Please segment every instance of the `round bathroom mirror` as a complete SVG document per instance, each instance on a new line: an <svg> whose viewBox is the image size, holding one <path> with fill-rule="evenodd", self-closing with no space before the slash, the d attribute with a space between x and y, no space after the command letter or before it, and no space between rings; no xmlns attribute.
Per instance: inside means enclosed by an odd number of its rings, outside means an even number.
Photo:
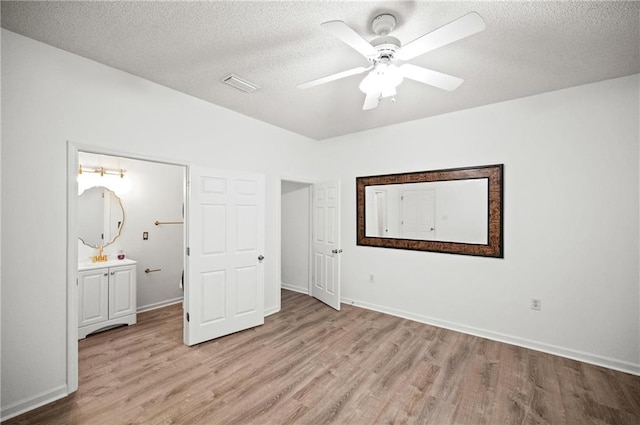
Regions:
<svg viewBox="0 0 640 425"><path fill-rule="evenodd" d="M78 205L78 217L79 239L86 245L95 248L104 247L114 242L120 234L124 223L124 211L121 200L113 191L101 186L96 186L86 190L79 196Z"/></svg>

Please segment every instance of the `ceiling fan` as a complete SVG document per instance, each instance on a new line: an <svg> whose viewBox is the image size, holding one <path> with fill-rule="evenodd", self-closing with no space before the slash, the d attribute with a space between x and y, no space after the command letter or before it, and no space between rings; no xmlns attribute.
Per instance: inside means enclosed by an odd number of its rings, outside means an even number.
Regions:
<svg viewBox="0 0 640 425"><path fill-rule="evenodd" d="M406 78L449 91L454 90L462 84L462 79L405 62L418 56L479 32L485 29L485 24L479 13L471 12L437 29L426 34L403 46L397 38L387 35L395 28L396 20L392 14L381 14L372 21L372 30L379 36L369 43L341 20L325 22L321 26L365 57L372 64L367 67L358 67L297 85L301 90L369 71L358 87L366 94L362 110L369 110L377 107L380 99L390 97L395 101L396 88Z"/></svg>

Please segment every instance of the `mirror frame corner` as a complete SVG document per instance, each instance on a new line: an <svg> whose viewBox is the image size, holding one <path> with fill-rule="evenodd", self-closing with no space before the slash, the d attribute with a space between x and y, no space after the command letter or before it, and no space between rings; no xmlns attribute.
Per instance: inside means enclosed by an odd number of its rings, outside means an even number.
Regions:
<svg viewBox="0 0 640 425"><path fill-rule="evenodd" d="M503 235L503 164L489 165L405 173L360 177L356 177L357 217L357 245L365 246L426 251L444 253L499 258L504 258ZM484 244L406 239L367 237L365 233L366 226L365 219L365 187L381 185L473 179L488 178L488 243Z"/></svg>

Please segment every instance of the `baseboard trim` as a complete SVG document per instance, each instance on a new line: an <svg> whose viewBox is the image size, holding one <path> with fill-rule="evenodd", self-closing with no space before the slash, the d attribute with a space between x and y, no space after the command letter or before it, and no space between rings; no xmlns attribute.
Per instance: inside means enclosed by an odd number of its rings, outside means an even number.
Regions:
<svg viewBox="0 0 640 425"><path fill-rule="evenodd" d="M278 306L277 306L267 309L264 310L264 317L280 312L281 308Z"/></svg>
<svg viewBox="0 0 640 425"><path fill-rule="evenodd" d="M176 298L159 302L150 304L143 306L137 308L137 313L141 313L161 308L180 303L183 301L183 297L180 297Z"/></svg>
<svg viewBox="0 0 640 425"><path fill-rule="evenodd" d="M283 283L281 283L281 288L295 292L301 293L307 295L309 294L309 292L308 288L304 288L298 287L291 285Z"/></svg>
<svg viewBox="0 0 640 425"><path fill-rule="evenodd" d="M37 395L17 402L7 406L2 406L0 413L0 421L4 421L22 414L62 398L70 394L66 385L62 385L51 390L43 392Z"/></svg>
<svg viewBox="0 0 640 425"><path fill-rule="evenodd" d="M490 331L483 329L462 325L396 309L386 307L362 301L342 297L341 302L347 304L403 318L410 320L459 332L542 352L583 362L631 374L640 376L640 364L628 362L571 349L563 347Z"/></svg>

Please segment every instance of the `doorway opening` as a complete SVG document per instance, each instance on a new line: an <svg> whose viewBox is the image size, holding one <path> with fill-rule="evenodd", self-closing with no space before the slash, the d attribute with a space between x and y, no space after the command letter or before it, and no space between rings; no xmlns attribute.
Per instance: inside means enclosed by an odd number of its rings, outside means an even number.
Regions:
<svg viewBox="0 0 640 425"><path fill-rule="evenodd" d="M281 184L281 288L287 289L307 294L321 301L336 310L340 310L340 258L343 251L340 247L341 240L340 209L340 181L330 181L319 183L302 182L282 179Z"/></svg>
<svg viewBox="0 0 640 425"><path fill-rule="evenodd" d="M135 314L175 304L184 303L183 278L185 266L186 226L185 210L187 169L186 165L145 158L138 158L117 152L107 152L87 146L79 146L68 143L68 194L67 201L68 215L67 268L68 272L67 311L68 318L67 385L70 393L78 389L78 338L123 324L135 323ZM104 208L83 209L81 198L91 188L99 188L99 192L109 195L109 202L104 202ZM78 269L99 270L104 265L111 272L107 278L96 277L87 292L79 284L88 272ZM80 232L97 227L98 231L91 243L82 242L91 240ZM87 216L91 211L103 219L93 223ZM114 290L115 295L108 292L113 286ZM90 316L97 316L93 322Z"/></svg>
<svg viewBox="0 0 640 425"><path fill-rule="evenodd" d="M311 295L312 268L311 249L312 227L312 184L307 182L281 180L281 288L306 294Z"/></svg>
<svg viewBox="0 0 640 425"><path fill-rule="evenodd" d="M93 170L101 169L122 171L122 176L87 172L78 175L79 199L78 229L80 237L78 243L78 260L80 264L90 262L99 246L103 246L103 253L109 261L121 257L137 262L136 285L136 311L142 312L181 302L183 298L182 281L184 266L184 194L185 167L143 160L82 152L78 153L78 169ZM97 188L106 189L113 200L110 209L105 207L104 220L100 220L102 211L94 211L94 203L89 203L90 210L85 209L87 205L84 201L88 194ZM97 240L101 232L108 237Z"/></svg>

